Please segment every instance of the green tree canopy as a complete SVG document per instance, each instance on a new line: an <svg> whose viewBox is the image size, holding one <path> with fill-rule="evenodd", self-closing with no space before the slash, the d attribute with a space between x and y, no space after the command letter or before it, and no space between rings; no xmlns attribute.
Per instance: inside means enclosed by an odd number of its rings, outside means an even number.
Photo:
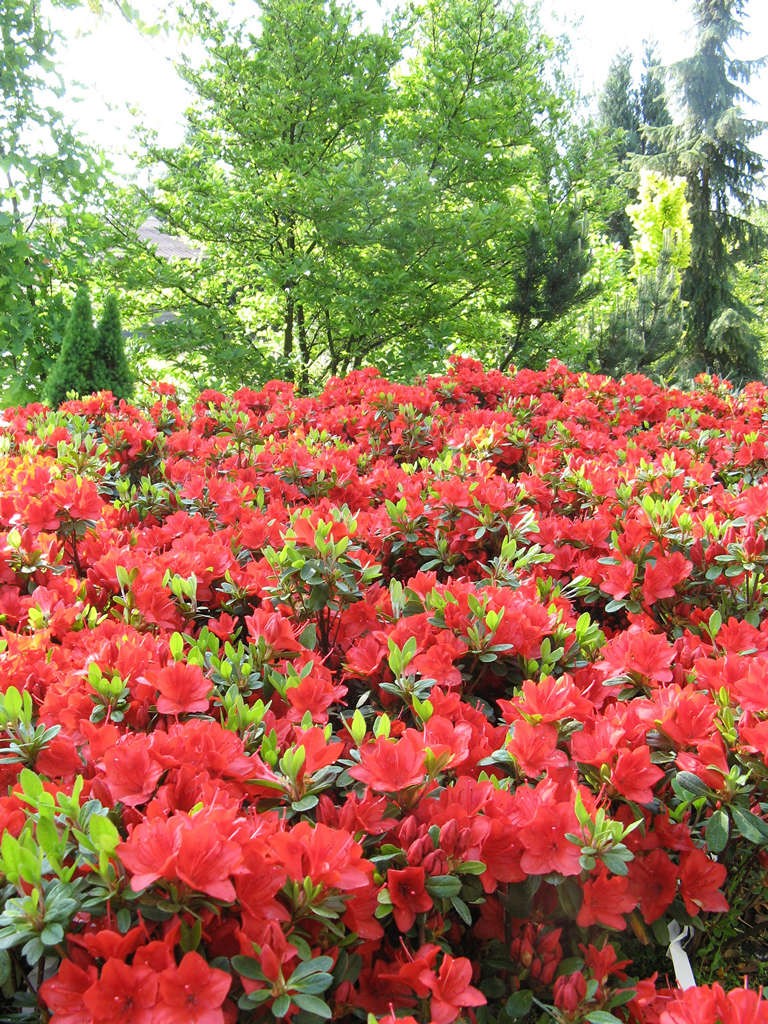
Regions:
<svg viewBox="0 0 768 1024"><path fill-rule="evenodd" d="M391 374L441 366L450 347L466 348L498 362L508 354L502 339L518 328L511 307L530 255L531 225L540 221L543 236L552 236L552 209L563 226L575 223L568 210L582 206L562 145L573 102L558 76L558 53L525 4L496 0L428 0L410 6L379 33L364 28L355 10L334 0L264 0L257 29L222 22L202 3L195 4L194 28L206 41L208 57L202 69L182 69L198 96L188 116L185 144L150 154L165 170L153 193L139 198L169 232L191 238L200 257L164 265L145 246L143 262L131 264L135 284L144 284L146 312L163 301L177 316L147 325L146 336L165 353L198 366L202 379L242 381L269 374L290 375L300 384L371 361L384 363Z"/></svg>
<svg viewBox="0 0 768 1024"><path fill-rule="evenodd" d="M665 251L670 264L681 272L689 266L691 257L691 226L689 213L690 205L686 199L686 185L684 179L670 179L644 168L640 175L640 184L637 203L629 206L627 212L634 230L631 245L634 257L634 271L637 276L654 271Z"/></svg>
<svg viewBox="0 0 768 1024"><path fill-rule="evenodd" d="M8 0L0 6L0 270L0 387L6 404L37 398L61 343L66 317L67 283L77 277L88 261L91 237L97 223L88 211L102 176L97 160L67 123L55 105L63 89L55 68L55 35L36 0ZM73 6L65 0L61 0L61 6Z"/></svg>

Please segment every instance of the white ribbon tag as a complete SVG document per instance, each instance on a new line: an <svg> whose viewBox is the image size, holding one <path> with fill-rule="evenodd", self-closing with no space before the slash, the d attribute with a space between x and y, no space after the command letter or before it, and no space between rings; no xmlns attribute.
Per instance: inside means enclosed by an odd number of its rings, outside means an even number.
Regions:
<svg viewBox="0 0 768 1024"><path fill-rule="evenodd" d="M691 933L691 929L687 927L681 928L677 920L672 920L667 927L670 939L668 954L672 960L674 972L679 987L683 990L697 986L690 961L683 947L683 943Z"/></svg>

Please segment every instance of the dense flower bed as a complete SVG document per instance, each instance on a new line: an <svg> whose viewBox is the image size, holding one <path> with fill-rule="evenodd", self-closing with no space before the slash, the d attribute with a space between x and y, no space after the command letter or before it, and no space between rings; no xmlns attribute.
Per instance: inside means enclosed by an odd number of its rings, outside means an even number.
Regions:
<svg viewBox="0 0 768 1024"><path fill-rule="evenodd" d="M7 1021L26 996L52 1024L215 1024L263 1021L533 1021L703 1024L768 1021L759 958L748 953L764 915L768 836L768 624L768 389L752 384L738 395L707 377L690 393L660 389L639 376L616 381L569 373L562 365L506 376L457 360L447 375L405 388L366 370L332 382L319 397L298 398L285 383L226 396L208 391L186 412L164 386L149 409L116 404L103 395L50 411L38 405L5 413L0 434L0 726L2 738L0 969ZM668 946L682 928L697 986L678 988ZM686 956L676 952L678 976L686 981Z"/></svg>

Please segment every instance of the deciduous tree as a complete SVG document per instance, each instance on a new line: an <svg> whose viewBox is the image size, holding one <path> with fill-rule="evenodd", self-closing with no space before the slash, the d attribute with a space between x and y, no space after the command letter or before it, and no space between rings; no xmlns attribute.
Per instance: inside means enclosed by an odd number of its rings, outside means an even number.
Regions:
<svg viewBox="0 0 768 1024"><path fill-rule="evenodd" d="M143 197L169 231L189 237L199 249L199 259L156 267L161 285L145 276L146 292L154 302L161 289L178 318L150 328L152 335L175 336L167 347L214 381L256 379L267 374L289 375L304 389L311 381L373 361L405 376L441 365L452 347L499 361L507 356L498 339L518 326L507 307L530 257L530 227L542 217L541 234L551 236L550 209L564 225L578 197L566 170L562 141L572 99L557 77L558 57L553 44L537 27L530 7L505 0L431 0L413 5L380 33L363 28L354 10L333 0L268 0L260 6L259 31L224 24L202 3L195 5L195 29L207 39L208 59L203 69L182 72L197 92L183 146L154 153L165 169L154 195Z"/></svg>
<svg viewBox="0 0 768 1024"><path fill-rule="evenodd" d="M0 6L0 267L0 394L5 405L37 398L61 344L68 295L65 284L78 276L88 258L89 238L97 225L88 208L101 174L96 158L69 126L55 105L63 87L55 71L55 34L35 0L9 0Z"/></svg>

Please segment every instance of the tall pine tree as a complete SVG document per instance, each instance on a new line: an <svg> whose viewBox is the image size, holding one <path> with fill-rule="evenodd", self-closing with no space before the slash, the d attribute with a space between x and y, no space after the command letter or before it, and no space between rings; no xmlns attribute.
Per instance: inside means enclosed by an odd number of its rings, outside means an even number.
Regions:
<svg viewBox="0 0 768 1024"><path fill-rule="evenodd" d="M766 241L748 217L764 174L764 161L750 144L767 126L744 115L744 105L749 102L744 88L764 61L743 61L733 58L731 43L746 34L743 24L748 0L694 0L693 6L697 35L695 53L674 66L685 113L682 122L652 134L662 156L656 158L666 171L681 175L686 179L692 229L692 258L682 282L683 298L687 304L685 343L693 369L728 376L740 381L760 376L763 367L756 337L750 327L750 311L737 299L734 288L738 262L758 256Z"/></svg>
<svg viewBox="0 0 768 1024"><path fill-rule="evenodd" d="M635 84L633 76L633 56L628 50L622 50L613 60L598 101L598 124L613 137L617 169L611 183L616 190L616 205L607 218L609 236L628 250L632 232L630 221L625 210L628 192L631 202L637 198L637 170L634 164L634 158L654 152L653 133L671 122L666 100L663 72L653 45L646 42L639 84Z"/></svg>

